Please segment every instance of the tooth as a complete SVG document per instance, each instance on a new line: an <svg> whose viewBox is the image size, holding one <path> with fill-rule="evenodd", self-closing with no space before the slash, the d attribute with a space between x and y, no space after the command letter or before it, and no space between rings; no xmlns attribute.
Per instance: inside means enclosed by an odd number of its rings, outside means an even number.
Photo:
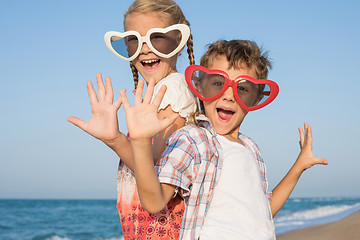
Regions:
<svg viewBox="0 0 360 240"><path fill-rule="evenodd" d="M157 61L155 60L145 60L142 62L149 64Z"/></svg>

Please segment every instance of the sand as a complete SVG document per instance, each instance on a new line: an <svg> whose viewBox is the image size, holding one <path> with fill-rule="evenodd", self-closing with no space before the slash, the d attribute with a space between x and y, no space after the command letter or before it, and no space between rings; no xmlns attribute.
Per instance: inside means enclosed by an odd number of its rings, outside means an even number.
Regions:
<svg viewBox="0 0 360 240"><path fill-rule="evenodd" d="M338 221L326 224L314 226L290 232L277 236L277 240L338 240L353 240L360 239L360 211L359 211L345 218Z"/></svg>

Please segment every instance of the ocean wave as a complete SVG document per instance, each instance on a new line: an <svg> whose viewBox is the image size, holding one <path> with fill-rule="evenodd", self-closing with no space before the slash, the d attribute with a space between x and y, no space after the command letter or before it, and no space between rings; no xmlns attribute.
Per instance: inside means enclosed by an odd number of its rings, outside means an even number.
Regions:
<svg viewBox="0 0 360 240"><path fill-rule="evenodd" d="M346 205L328 206L318 207L314 209L302 211L295 212L288 215L281 216L275 219L277 220L275 221L282 222L280 221L298 220L302 219L305 220L320 218L347 212L351 213L360 210L360 203L353 205Z"/></svg>
<svg viewBox="0 0 360 240"><path fill-rule="evenodd" d="M0 229L4 230L8 230L12 228L4 225L1 225L0 223Z"/></svg>
<svg viewBox="0 0 360 240"><path fill-rule="evenodd" d="M50 234L39 235L32 238L31 240L72 240L71 238L58 236L57 234L53 233L48 233ZM92 238L87 240L124 240L124 238L122 237L112 237L110 238Z"/></svg>
<svg viewBox="0 0 360 240"><path fill-rule="evenodd" d="M66 237L61 237L57 235L54 233L50 233L46 234L38 235L32 238L31 240L72 240Z"/></svg>
<svg viewBox="0 0 360 240"><path fill-rule="evenodd" d="M313 209L298 211L283 215L284 216L275 217L274 222L275 222L276 230L277 234L281 234L290 231L301 228L316 225L323 224L339 220L347 216L360 210L360 202L352 205L332 205L317 207Z"/></svg>

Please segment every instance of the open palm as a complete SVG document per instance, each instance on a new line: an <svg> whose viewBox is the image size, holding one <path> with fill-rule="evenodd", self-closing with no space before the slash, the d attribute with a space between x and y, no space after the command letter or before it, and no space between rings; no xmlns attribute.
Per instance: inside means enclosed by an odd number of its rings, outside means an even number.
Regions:
<svg viewBox="0 0 360 240"><path fill-rule="evenodd" d="M72 123L94 137L106 143L111 142L118 138L120 134L118 125L117 112L121 105L121 101L120 96L114 103L113 100L114 96L111 81L109 77L105 78L105 86L102 79L101 73L98 73L96 76L98 91L98 97L90 80L87 83L87 88L90 102L92 110L92 118L87 122L73 116L68 118L68 121Z"/></svg>
<svg viewBox="0 0 360 240"><path fill-rule="evenodd" d="M132 141L135 140L142 139L151 138L169 126L175 121L178 116L178 113L175 113L163 119L158 119L158 108L166 91L166 86L162 86L152 103L151 102L152 97L155 83L155 81L151 80L150 81L144 96L144 99L142 101L142 96L144 85L144 81L140 80L137 89L135 96L134 105L132 108L127 98L126 93L124 88L120 94L123 105L125 111L128 130Z"/></svg>
<svg viewBox="0 0 360 240"><path fill-rule="evenodd" d="M300 169L305 170L317 164L321 164L325 165L329 164L327 160L323 158L316 158L313 153L312 148L312 140L313 142L312 135L312 131L310 126L306 122L304 125L304 130L301 128L299 128L300 138L300 145L301 151L296 161L295 165L297 165Z"/></svg>

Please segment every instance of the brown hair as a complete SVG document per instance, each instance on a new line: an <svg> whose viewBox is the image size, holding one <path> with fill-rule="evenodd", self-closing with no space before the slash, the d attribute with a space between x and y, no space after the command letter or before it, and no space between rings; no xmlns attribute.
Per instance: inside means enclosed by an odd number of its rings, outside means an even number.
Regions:
<svg viewBox="0 0 360 240"><path fill-rule="evenodd" d="M170 25L179 24L187 24L190 28L190 23L186 19L181 9L177 4L177 3L172 0L135 0L124 15L124 24L125 26L126 17L133 13L137 12L146 13L152 13L164 15L168 18ZM194 56L193 51L193 38L191 33L187 42L187 50L188 56L190 63L190 65L195 64ZM137 87L138 79L138 72L133 63L130 61L130 66L132 71L135 85L135 89Z"/></svg>
<svg viewBox="0 0 360 240"><path fill-rule="evenodd" d="M249 69L254 69L256 73L258 79L266 79L268 75L268 70L271 69L271 63L268 57L268 52L262 52L262 51L255 42L247 40L233 40L229 41L223 40L219 40L214 43L209 45L208 50L201 58L200 65L207 67L207 68L211 66L215 58L220 55L225 56L229 64L229 68L233 68L238 69L244 67L244 63Z"/></svg>

